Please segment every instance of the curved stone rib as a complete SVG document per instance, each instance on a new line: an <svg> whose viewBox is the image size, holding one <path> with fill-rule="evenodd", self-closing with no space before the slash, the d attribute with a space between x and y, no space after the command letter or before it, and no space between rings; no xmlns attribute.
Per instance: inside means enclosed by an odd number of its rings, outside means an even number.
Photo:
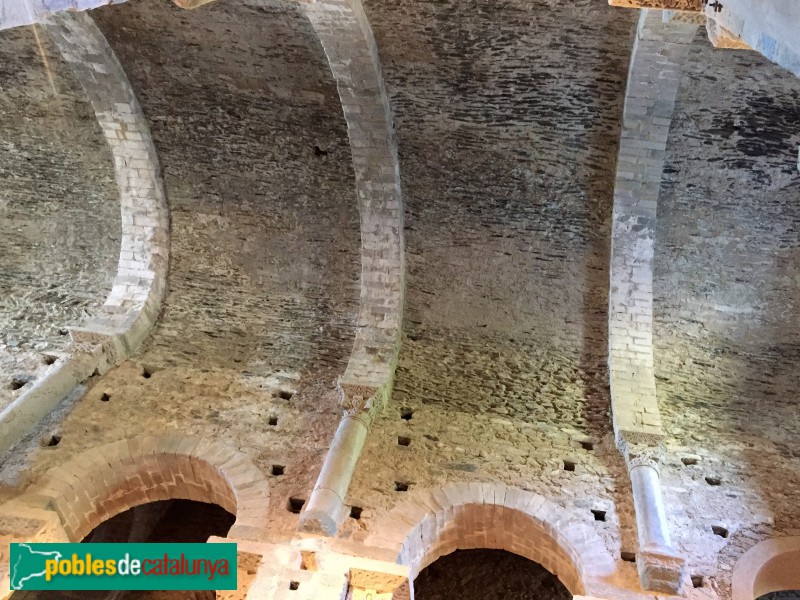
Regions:
<svg viewBox="0 0 800 600"><path fill-rule="evenodd" d="M49 15L63 11L84 11L111 4L115 4L127 1L126 0L5 0L0 0L0 29L4 29L44 22Z"/></svg>
<svg viewBox="0 0 800 600"><path fill-rule="evenodd" d="M50 16L58 13L84 11L93 9L111 4L120 4L129 0L0 0L0 30L47 21ZM193 9L213 1L214 0L172 0L180 7L186 9Z"/></svg>
<svg viewBox="0 0 800 600"><path fill-rule="evenodd" d="M90 100L113 155L115 174L120 193L122 236L118 268L111 292L98 314L82 327L73 330L73 338L79 341L111 342L117 354L108 361L114 365L137 350L155 323L165 293L169 246L168 210L156 152L146 120L124 71L101 32L86 13L71 13L63 12L51 17L46 28L65 59L69 63Z"/></svg>
<svg viewBox="0 0 800 600"><path fill-rule="evenodd" d="M675 22L663 23L660 12L644 10L641 14L629 71L614 194L609 310L609 364L614 427L618 444L626 457L631 475L639 541L638 567L644 589L677 593L682 583L684 561L671 548L658 475L658 464L663 434L657 403L653 362L652 319L652 276L657 202L666 153L667 138L681 75L697 25Z"/></svg>
<svg viewBox="0 0 800 600"><path fill-rule="evenodd" d="M168 211L156 153L145 118L122 67L102 34L87 14L63 12L51 17L47 25L48 32L80 82L90 101L112 152L121 208L122 236L118 267L111 291L100 311L83 326L70 329L73 343L67 350L67 356L53 366L37 384L20 396L0 414L0 453L5 452L25 435L68 393L96 371L102 372L124 360L138 349L152 328L158 315L166 288L169 241Z"/></svg>
<svg viewBox="0 0 800 600"><path fill-rule="evenodd" d="M361 257L362 261L360 309L355 340L347 368L339 383L343 406L359 405L366 411L384 406L390 393L399 350L403 304L404 266L403 210L401 197L399 167L390 106L383 80L374 38L360 0L331 0L305 5L306 13L320 40L336 82L348 128L361 224ZM333 535L343 502L366 432L355 434L353 440L340 440L342 428L347 429L343 420L301 521L301 528ZM348 453L348 457L338 456L340 450ZM345 465L345 468L331 468L335 465Z"/></svg>

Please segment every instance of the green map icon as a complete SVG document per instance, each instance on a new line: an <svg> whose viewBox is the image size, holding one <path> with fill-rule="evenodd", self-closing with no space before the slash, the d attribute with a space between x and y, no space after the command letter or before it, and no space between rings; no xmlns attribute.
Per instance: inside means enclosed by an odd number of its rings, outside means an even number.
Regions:
<svg viewBox="0 0 800 600"><path fill-rule="evenodd" d="M45 577L45 564L47 560L58 560L62 558L61 553L56 551L39 551L32 548L27 544L22 543L12 546L16 552L12 552L10 571L10 588L19 591L28 580Z"/></svg>

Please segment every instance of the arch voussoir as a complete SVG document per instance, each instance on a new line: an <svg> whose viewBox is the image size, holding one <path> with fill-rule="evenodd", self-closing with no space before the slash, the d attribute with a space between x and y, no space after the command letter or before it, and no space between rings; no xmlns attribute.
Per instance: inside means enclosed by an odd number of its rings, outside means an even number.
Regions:
<svg viewBox="0 0 800 600"><path fill-rule="evenodd" d="M185 499L216 504L236 515L234 527L239 534L245 536L258 535L267 525L269 489L268 482L256 467L234 449L218 444L210 446L196 438L171 433L158 436L146 436L133 440L122 440L88 450L65 464L49 470L23 494L0 508L0 522L19 512L21 506L29 508L45 505L57 515L63 536L49 541L80 541L99 524L130 508L158 500Z"/></svg>
<svg viewBox="0 0 800 600"><path fill-rule="evenodd" d="M582 595L600 583L600 579L613 572L615 563L599 535L586 523L538 494L502 485L458 483L412 493L411 497L388 513L367 542L390 544L397 554L399 563L409 566L412 579L424 568L441 556L459 549L492 548L516 553L540 564L558 577L573 594Z"/></svg>

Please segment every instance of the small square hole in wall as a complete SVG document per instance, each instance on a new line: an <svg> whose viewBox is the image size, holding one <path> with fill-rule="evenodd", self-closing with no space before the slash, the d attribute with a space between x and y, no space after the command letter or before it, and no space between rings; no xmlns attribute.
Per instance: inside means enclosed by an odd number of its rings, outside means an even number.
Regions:
<svg viewBox="0 0 800 600"><path fill-rule="evenodd" d="M9 388L12 390L19 390L29 382L21 378L15 378L10 381Z"/></svg>
<svg viewBox="0 0 800 600"><path fill-rule="evenodd" d="M109 394L104 392L100 397L100 401L105 402L106 402L110 401L110 397L111 398Z"/></svg>
<svg viewBox="0 0 800 600"><path fill-rule="evenodd" d="M729 534L729 531L724 527L714 525L716 526L712 526L712 530L714 534L718 536L723 538L727 538Z"/></svg>
<svg viewBox="0 0 800 600"><path fill-rule="evenodd" d="M681 460L684 465L686 466L690 466L698 464L698 460L696 458L692 457L683 457Z"/></svg>
<svg viewBox="0 0 800 600"><path fill-rule="evenodd" d="M153 372L150 368L146 367L143 367L142 372L142 377L146 379L148 379L152 377Z"/></svg>
<svg viewBox="0 0 800 600"><path fill-rule="evenodd" d="M563 462L564 462L563 468L565 471L574 472L575 470L576 464L574 461L565 459Z"/></svg>
<svg viewBox="0 0 800 600"><path fill-rule="evenodd" d="M595 520L598 521L605 522L606 520L606 511L603 510L591 509L591 511L593 515Z"/></svg>
<svg viewBox="0 0 800 600"><path fill-rule="evenodd" d="M279 390L272 395L276 398L278 398L287 401L291 400L292 396L293 398L293 393L289 391L285 390Z"/></svg>
<svg viewBox="0 0 800 600"><path fill-rule="evenodd" d="M635 552L623 551L622 551L620 556L623 561L628 562L635 563L636 561L636 556Z"/></svg>
<svg viewBox="0 0 800 600"><path fill-rule="evenodd" d="M43 361L45 365L53 365L57 361L57 357L52 355L43 355Z"/></svg>
<svg viewBox="0 0 800 600"><path fill-rule="evenodd" d="M350 517L355 520L360 520L362 512L362 507L354 506L350 508Z"/></svg>
<svg viewBox="0 0 800 600"><path fill-rule="evenodd" d="M300 498L290 497L288 503L287 508L291 513L296 514L300 513L305 503L305 500Z"/></svg>
<svg viewBox="0 0 800 600"><path fill-rule="evenodd" d="M721 485L721 480L718 478L709 476L704 478L707 484L713 486L717 486Z"/></svg>
<svg viewBox="0 0 800 600"><path fill-rule="evenodd" d="M65 336L69 334L69 330L65 328L61 328L58 330L58 334L64 336Z"/></svg>
<svg viewBox="0 0 800 600"><path fill-rule="evenodd" d="M280 476L284 475L285 471L285 466L281 465L272 465L271 470L271 474L274 476Z"/></svg>
<svg viewBox="0 0 800 600"><path fill-rule="evenodd" d="M406 482L395 482L395 491L401 492L405 492L409 490L410 483Z"/></svg>
<svg viewBox="0 0 800 600"><path fill-rule="evenodd" d="M289 584L289 588L291 591L295 591L299 589L300 583L296 581L291 581Z"/></svg>
<svg viewBox="0 0 800 600"><path fill-rule="evenodd" d="M704 577L700 575L692 575L691 577L691 581L694 588L699 588L703 587L704 583Z"/></svg>
<svg viewBox="0 0 800 600"><path fill-rule="evenodd" d="M411 440L411 438L403 436L398 436L397 441L398 445L406 447L410 446Z"/></svg>
<svg viewBox="0 0 800 600"><path fill-rule="evenodd" d="M414 412L411 408L406 407L402 407L404 408L401 408L401 418L404 420L408 421L412 419Z"/></svg>
<svg viewBox="0 0 800 600"><path fill-rule="evenodd" d="M60 435L55 434L48 436L44 437L41 442L41 445L45 447L53 447L57 446L60 442L62 438Z"/></svg>
<svg viewBox="0 0 800 600"><path fill-rule="evenodd" d="M318 571L319 567L316 552L309 550L301 550L301 562L300 569L310 571Z"/></svg>
<svg viewBox="0 0 800 600"><path fill-rule="evenodd" d="M278 424L278 418L273 416L268 418L268 425L271 426L277 426Z"/></svg>
<svg viewBox="0 0 800 600"><path fill-rule="evenodd" d="M584 440L580 442L581 446L584 450L591 451L594 449L594 442L591 440Z"/></svg>

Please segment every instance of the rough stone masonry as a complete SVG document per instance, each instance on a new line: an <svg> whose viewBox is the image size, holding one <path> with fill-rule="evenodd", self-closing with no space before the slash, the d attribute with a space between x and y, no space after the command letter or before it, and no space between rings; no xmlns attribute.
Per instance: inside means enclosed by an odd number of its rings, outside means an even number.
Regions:
<svg viewBox="0 0 800 600"><path fill-rule="evenodd" d="M70 61L70 43L55 45L43 27L0 30L0 335L1 399L6 404L44 380L67 345L67 329L101 321L121 270L142 260L141 248L126 249L124 209L139 210L141 196L114 185L121 168L146 168L161 179L170 221L166 292L144 346L120 365L87 378L0 460L0 531L4 539L77 540L113 513L156 499L178 498L218 504L237 519L227 535L240 543L242 588L221 598L254 598L431 597L430 575L446 569L449 582L480 579L474 558L449 553L480 548L513 552L525 560L497 563L493 592L532 560L551 573L527 572L543 589L582 598L656 599L637 567L645 563L629 467L618 448L620 431L654 435L665 519L683 574L673 591L696 600L756 600L731 584L742 560L763 543L799 538L800 452L795 392L798 387L797 149L800 138L800 82L757 52L712 50L703 29L657 21L637 31L638 13L591 1L378 0L320 2L312 8L279 1L213 2L189 11L159 0L137 0L88 12L101 34L87 64ZM331 537L297 530L331 446L342 408L336 381L387 389L394 372L394 387L383 411L377 409ZM81 77L117 60L154 144L147 164L118 162L105 137L130 113L116 104L107 119ZM649 317L625 344L652 361L631 380L626 413L615 370L625 370L616 343L618 315ZM645 209L628 239L615 228L615 211ZM636 174L640 204L622 205L614 191ZM625 261L643 243L650 283ZM635 128L646 163L630 164L628 125ZM620 267L633 286L622 294L613 277ZM144 211L142 227L163 227L163 220ZM502 588L505 598L526 598L525 591ZM678 42L662 32L682 31Z"/></svg>

